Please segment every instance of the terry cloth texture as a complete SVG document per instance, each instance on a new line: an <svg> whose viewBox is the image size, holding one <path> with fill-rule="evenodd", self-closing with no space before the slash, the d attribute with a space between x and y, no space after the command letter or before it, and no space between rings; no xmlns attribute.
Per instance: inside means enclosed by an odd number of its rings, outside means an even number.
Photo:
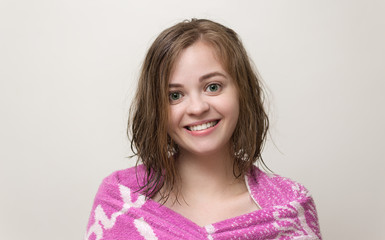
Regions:
<svg viewBox="0 0 385 240"><path fill-rule="evenodd" d="M262 209L256 211L201 227L174 211L150 199L146 200L144 196L135 191L139 190L138 181L142 180L145 173L143 165L115 172L103 180L96 195L85 236L85 240L124 240L128 239L155 240L192 239L196 240L259 239L296 239L317 240L321 238L316 209L314 202L308 191L301 185L295 182L277 175L269 175L254 167L245 178L251 196Z"/></svg>

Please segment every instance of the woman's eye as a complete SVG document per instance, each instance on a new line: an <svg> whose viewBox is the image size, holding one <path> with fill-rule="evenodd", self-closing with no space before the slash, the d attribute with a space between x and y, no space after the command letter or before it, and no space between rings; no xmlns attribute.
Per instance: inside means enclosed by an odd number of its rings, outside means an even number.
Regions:
<svg viewBox="0 0 385 240"><path fill-rule="evenodd" d="M175 101L180 99L182 95L180 94L182 93L176 92L172 92L174 93L170 93L169 96L170 101Z"/></svg>
<svg viewBox="0 0 385 240"><path fill-rule="evenodd" d="M220 89L220 85L218 84L211 84L207 86L206 90L210 92L215 92L219 90Z"/></svg>

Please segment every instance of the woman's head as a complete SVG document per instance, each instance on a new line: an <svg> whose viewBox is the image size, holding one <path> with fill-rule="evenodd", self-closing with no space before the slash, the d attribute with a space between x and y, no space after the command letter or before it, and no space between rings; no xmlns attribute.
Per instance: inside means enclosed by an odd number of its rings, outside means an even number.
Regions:
<svg viewBox="0 0 385 240"><path fill-rule="evenodd" d="M132 133L132 148L142 162L146 166L147 172L146 186L144 186L144 193L150 196L164 186L170 191L177 182L178 176L175 163L179 148L167 133L169 102L169 81L177 60L183 51L197 42L201 41L212 47L218 60L234 82L238 92L239 112L239 118L231 139L231 152L234 156L234 164L237 175L242 175L249 169L254 162L261 158L261 153L268 126L268 119L263 107L263 98L261 83L253 69L247 54L240 40L234 31L222 25L209 20L199 19L179 23L163 31L156 39L149 50L143 64L136 95L131 110L130 126Z"/></svg>
<svg viewBox="0 0 385 240"><path fill-rule="evenodd" d="M239 101L238 90L233 79L229 75L220 62L214 49L203 41L199 40L192 45L182 51L175 63L169 81L168 135L176 145L178 150L178 161L183 161L183 158L193 158L197 159L206 157L213 158L218 157L223 161L226 159L232 162L233 158L231 152L231 138L238 121L239 113Z"/></svg>

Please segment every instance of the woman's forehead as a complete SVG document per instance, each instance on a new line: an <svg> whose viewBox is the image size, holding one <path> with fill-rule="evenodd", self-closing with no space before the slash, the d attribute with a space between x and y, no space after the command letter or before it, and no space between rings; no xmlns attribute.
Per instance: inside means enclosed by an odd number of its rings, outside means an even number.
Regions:
<svg viewBox="0 0 385 240"><path fill-rule="evenodd" d="M217 72L227 76L231 76L230 75L227 69L227 64L224 64L225 60L219 50L213 44L206 41L199 40L194 43L188 47L182 50L175 59L172 65L168 82L171 82L182 75L199 75L199 77L202 77L213 72Z"/></svg>

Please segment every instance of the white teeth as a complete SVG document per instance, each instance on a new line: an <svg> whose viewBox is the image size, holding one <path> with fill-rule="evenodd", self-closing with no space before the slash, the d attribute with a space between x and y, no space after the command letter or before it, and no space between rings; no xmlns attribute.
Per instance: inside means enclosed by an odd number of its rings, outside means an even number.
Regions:
<svg viewBox="0 0 385 240"><path fill-rule="evenodd" d="M217 121L212 121L214 122L210 122L199 125L191 126L188 127L189 130L193 131L197 131L204 130L211 127L215 126L217 123Z"/></svg>

